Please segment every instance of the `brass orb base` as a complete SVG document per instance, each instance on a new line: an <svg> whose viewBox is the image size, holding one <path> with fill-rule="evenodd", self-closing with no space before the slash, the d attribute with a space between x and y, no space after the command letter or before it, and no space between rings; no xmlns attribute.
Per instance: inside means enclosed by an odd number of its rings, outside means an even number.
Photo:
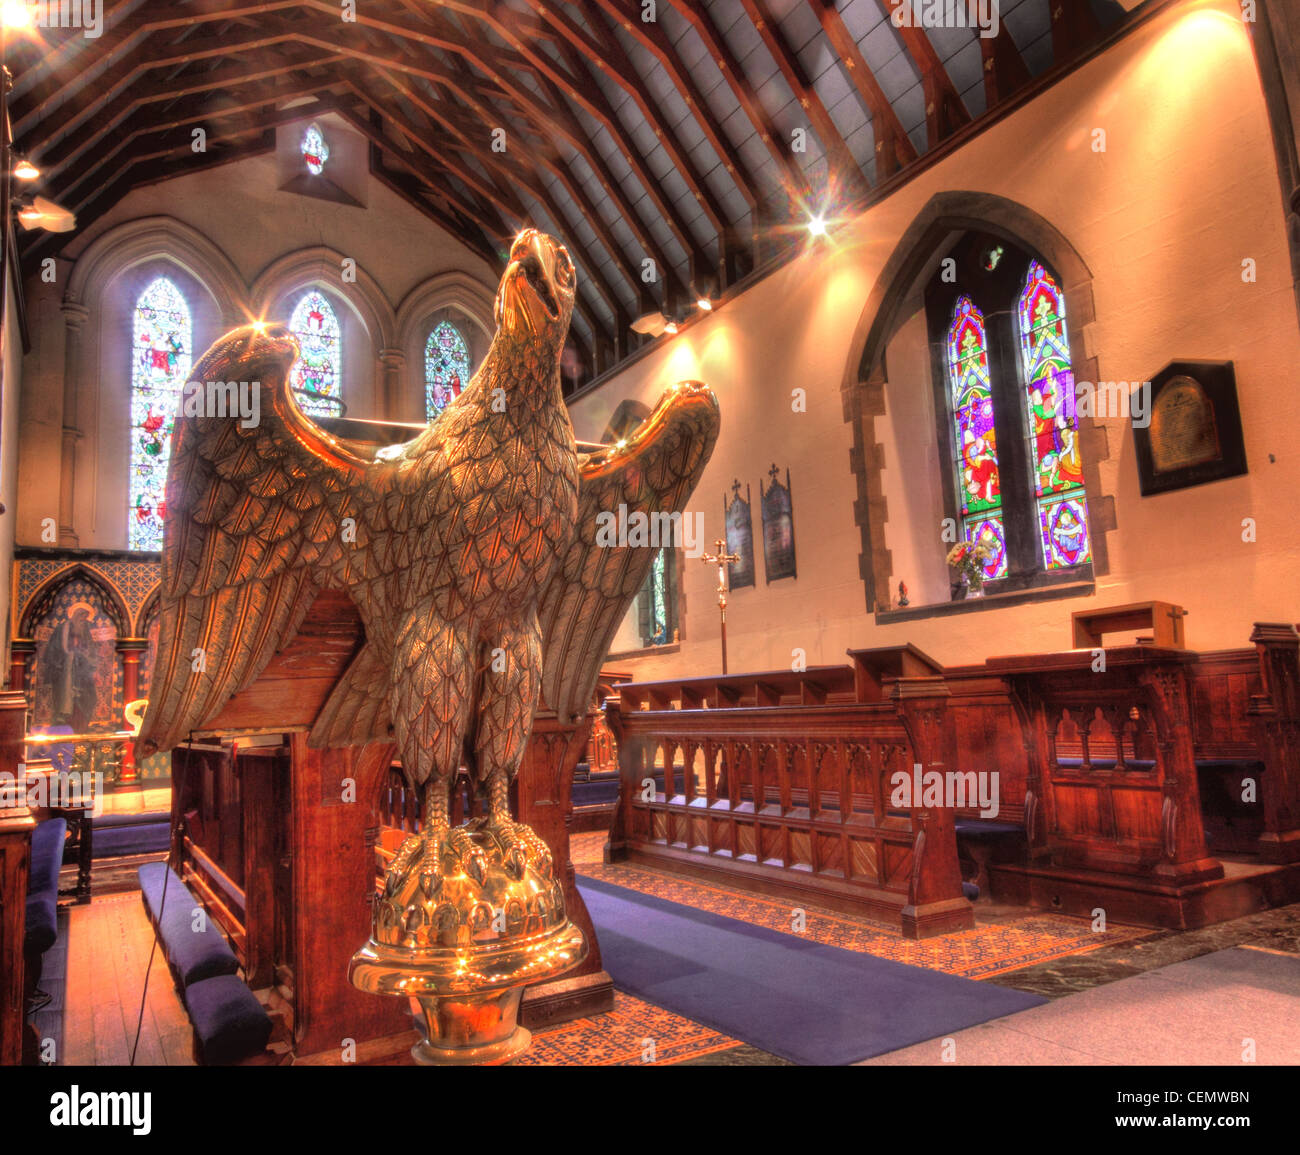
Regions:
<svg viewBox="0 0 1300 1155"><path fill-rule="evenodd" d="M581 930L566 918L562 888L553 876L548 850L531 830L521 824L494 827L486 819L475 819L437 841L416 834L406 840L395 857L376 905L371 939L352 958L348 974L352 985L370 993L408 996L420 1004L425 1037L411 1049L416 1062L429 1065L483 1065L504 1063L528 1049L532 1035L517 1023L524 988L572 969L586 957L587 944Z"/></svg>

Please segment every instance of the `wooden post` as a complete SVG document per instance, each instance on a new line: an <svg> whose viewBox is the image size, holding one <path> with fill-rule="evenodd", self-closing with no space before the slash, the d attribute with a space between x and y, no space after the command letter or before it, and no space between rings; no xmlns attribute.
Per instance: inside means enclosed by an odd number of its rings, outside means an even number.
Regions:
<svg viewBox="0 0 1300 1155"><path fill-rule="evenodd" d="M0 771L10 775L14 793L6 797L4 807L0 811L0 1066L17 1066L22 1060L25 1025L25 967L23 950L31 836L36 824L26 802L26 788L23 784L23 738L26 727L26 703L22 692L0 692Z"/></svg>
<svg viewBox="0 0 1300 1155"><path fill-rule="evenodd" d="M915 821L912 870L907 903L901 912L903 935L918 940L974 927L974 909L962 892L952 807L922 807L914 796L912 810ZM955 765L955 740L947 715L948 686L941 676L899 678L892 683L890 697L911 743L914 762L925 772L934 771L942 774ZM880 808L884 801L878 794L875 805Z"/></svg>
<svg viewBox="0 0 1300 1155"><path fill-rule="evenodd" d="M1179 886L1222 878L1224 874L1222 865L1207 853L1192 735L1190 707L1186 670L1175 666L1147 663L1138 675L1139 685L1146 690L1159 722L1157 741L1160 745L1164 772L1161 817L1162 859L1154 870L1155 876L1165 882Z"/></svg>
<svg viewBox="0 0 1300 1155"><path fill-rule="evenodd" d="M1256 623L1250 639L1255 645L1259 661L1261 692L1253 696L1248 710L1265 770L1260 781L1260 799L1263 809L1263 830L1258 838L1262 860L1278 864L1300 861L1300 636L1291 624Z"/></svg>
<svg viewBox="0 0 1300 1155"><path fill-rule="evenodd" d="M577 968L553 980L527 988L524 997L519 1020L530 1029L606 1012L613 1008L613 983L603 966L595 929L576 885L576 875L571 861L568 824L572 811L571 790L575 765L586 747L593 715L589 712L570 724L549 713L538 713L515 785L517 793L516 818L532 827L551 849L554 872L563 885L567 915L587 936L588 956Z"/></svg>

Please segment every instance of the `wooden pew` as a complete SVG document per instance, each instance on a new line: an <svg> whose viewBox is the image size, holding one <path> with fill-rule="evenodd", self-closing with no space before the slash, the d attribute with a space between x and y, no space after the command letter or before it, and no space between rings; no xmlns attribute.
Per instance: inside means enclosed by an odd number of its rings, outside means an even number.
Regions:
<svg viewBox="0 0 1300 1155"><path fill-rule="evenodd" d="M791 899L894 919L908 937L921 938L973 926L973 910L961 891L951 810L941 807L890 808L891 776L917 763L942 771L952 754L943 719L948 695L941 677L880 676L879 694L865 691L863 669L826 666L799 672L781 671L625 685L606 704L606 715L618 741L623 786L607 850L608 860L642 862ZM656 766L663 767L664 789L653 788Z"/></svg>

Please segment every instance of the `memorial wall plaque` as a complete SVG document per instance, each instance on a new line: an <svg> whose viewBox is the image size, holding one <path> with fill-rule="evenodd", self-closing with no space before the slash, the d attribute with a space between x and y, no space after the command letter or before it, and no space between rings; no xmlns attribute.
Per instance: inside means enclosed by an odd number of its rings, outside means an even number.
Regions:
<svg viewBox="0 0 1300 1155"><path fill-rule="evenodd" d="M1134 424L1134 436L1141 493L1146 496L1245 474L1247 466L1232 362L1172 362L1152 379L1148 403L1149 425Z"/></svg>

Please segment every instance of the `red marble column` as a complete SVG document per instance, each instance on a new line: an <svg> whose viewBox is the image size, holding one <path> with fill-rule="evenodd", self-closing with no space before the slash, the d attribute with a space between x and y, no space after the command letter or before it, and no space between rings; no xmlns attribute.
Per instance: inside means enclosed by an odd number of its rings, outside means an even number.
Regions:
<svg viewBox="0 0 1300 1155"><path fill-rule="evenodd" d="M123 702L128 703L139 697L139 663L148 643L146 638L127 638L119 640L118 648L123 664ZM134 744L130 741L122 743L117 782L118 788L141 788L134 752ZM115 719L118 730L126 726L125 717Z"/></svg>

